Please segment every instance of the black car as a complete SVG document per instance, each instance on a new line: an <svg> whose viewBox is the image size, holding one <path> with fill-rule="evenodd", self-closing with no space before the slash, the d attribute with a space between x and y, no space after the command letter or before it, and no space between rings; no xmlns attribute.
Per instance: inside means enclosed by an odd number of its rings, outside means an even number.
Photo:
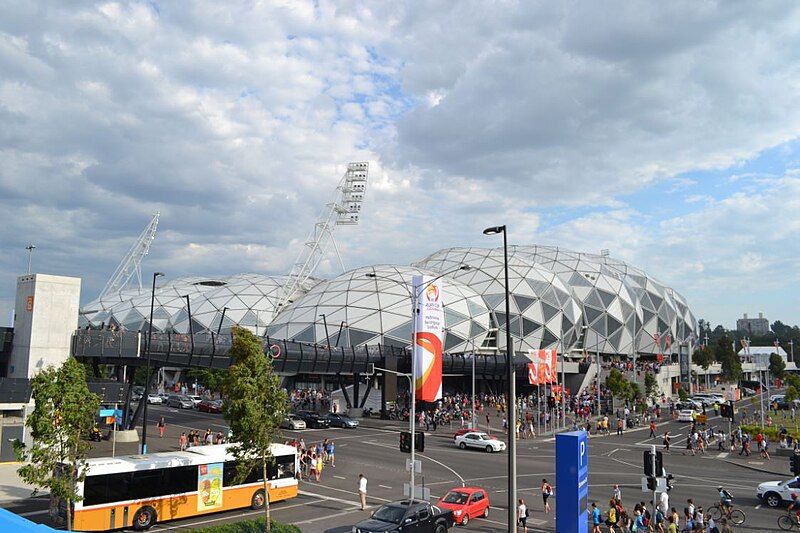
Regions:
<svg viewBox="0 0 800 533"><path fill-rule="evenodd" d="M411 502L407 500L382 505L374 512L369 519L360 522L353 526L352 533L374 533L395 532L446 533L449 527L455 524L452 511L439 508L427 502Z"/></svg>
<svg viewBox="0 0 800 533"><path fill-rule="evenodd" d="M307 428L322 429L329 428L330 424L327 418L321 417L318 413L311 411L299 411L295 414L300 418L305 421Z"/></svg>
<svg viewBox="0 0 800 533"><path fill-rule="evenodd" d="M360 425L358 421L348 416L338 413L328 413L324 418L328 420L330 427L351 428L356 428Z"/></svg>

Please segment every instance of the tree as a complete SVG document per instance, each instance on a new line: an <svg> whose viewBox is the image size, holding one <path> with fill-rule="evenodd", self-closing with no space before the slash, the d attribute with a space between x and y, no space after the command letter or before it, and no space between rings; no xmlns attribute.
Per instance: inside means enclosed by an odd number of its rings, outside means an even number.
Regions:
<svg viewBox="0 0 800 533"><path fill-rule="evenodd" d="M192 370L188 373L188 377L195 378L208 389L215 392L221 391L227 371L222 369L208 369L205 368L201 369L196 369Z"/></svg>
<svg viewBox="0 0 800 533"><path fill-rule="evenodd" d="M265 522L265 531L271 531L268 485L268 468L274 460L270 448L280 423L288 409L288 399L286 391L281 388L279 378L273 372L271 359L266 356L260 340L248 330L235 326L232 330L233 339L230 351L231 363L221 389L228 399L224 405L224 415L232 431L232 452L237 461L236 482L241 483L256 468L260 468L263 478L263 487Z"/></svg>
<svg viewBox="0 0 800 533"><path fill-rule="evenodd" d="M696 349L692 356L692 362L696 364L706 370L715 362L714 350L710 348L712 347L707 346Z"/></svg>
<svg viewBox="0 0 800 533"><path fill-rule="evenodd" d="M679 399L681 402L686 401L688 397L688 393L682 388L684 387L679 387L677 391Z"/></svg>
<svg viewBox="0 0 800 533"><path fill-rule="evenodd" d="M799 398L798 389L790 385L785 392L785 400L788 404Z"/></svg>
<svg viewBox="0 0 800 533"><path fill-rule="evenodd" d="M27 463L17 470L23 480L35 487L35 493L40 488L46 488L57 498L66 501L68 510L72 509L72 503L83 500L76 490L76 483L84 480L86 476L87 454L91 447L86 437L92 429L99 410L100 398L88 390L84 366L73 358L69 358L58 368L50 366L38 373L31 381L32 395L35 407L24 423L30 430L33 443L29 449L19 442L15 443L15 452L18 460ZM72 515L67 511L67 530L72 529Z"/></svg>
<svg viewBox="0 0 800 533"><path fill-rule="evenodd" d="M656 379L651 372L647 372L644 379L645 389L647 397L652 398L658 396L658 383Z"/></svg>
<svg viewBox="0 0 800 533"><path fill-rule="evenodd" d="M627 381L623 375L618 369L612 368L606 378L606 385L612 394L614 396L618 398L626 398L628 390Z"/></svg>
<svg viewBox="0 0 800 533"><path fill-rule="evenodd" d="M777 378L782 377L785 371L786 364L782 357L776 353L771 353L769 360L769 371L771 375Z"/></svg>
<svg viewBox="0 0 800 533"><path fill-rule="evenodd" d="M715 349L715 359L721 363L722 378L729 382L734 382L738 381L742 374L742 370L741 361L738 356L734 351L731 339L727 336L723 336L719 340Z"/></svg>

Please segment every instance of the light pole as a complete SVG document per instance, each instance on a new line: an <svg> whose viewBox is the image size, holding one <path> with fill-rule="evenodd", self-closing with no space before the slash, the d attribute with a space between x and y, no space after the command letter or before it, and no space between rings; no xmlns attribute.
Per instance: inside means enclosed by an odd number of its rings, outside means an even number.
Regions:
<svg viewBox="0 0 800 533"><path fill-rule="evenodd" d="M140 401L144 401L142 434L141 445L141 454L147 454L147 445L146 441L148 421L148 399L150 390L151 370L151 344L153 323L154 301L156 278L165 274L161 272L154 272L153 277L151 296L150 317L149 317L147 345L147 368L145 389L145 393Z"/></svg>
<svg viewBox="0 0 800 533"><path fill-rule="evenodd" d="M506 225L486 228L482 233L489 235L503 234L505 292L506 347L507 361L507 378L509 383L508 398L508 438L509 442L508 451L508 533L516 533L517 529L516 516L517 487L516 482L516 414L515 373L513 347L511 336L510 321L509 271L508 258L507 231Z"/></svg>
<svg viewBox="0 0 800 533"><path fill-rule="evenodd" d="M33 250L37 247L32 243L25 247L28 252L28 259L27 274L31 274L32 258L32 254Z"/></svg>
<svg viewBox="0 0 800 533"><path fill-rule="evenodd" d="M410 501L413 502L415 498L415 427L416 423L415 419L416 415L416 359L415 355L416 335L416 319L418 312L418 303L419 291L415 290L409 290L404 281L378 275L372 272L366 274L367 278L379 279L392 282L404 288L408 293L411 299L412 306L411 363L411 378L409 379L411 392L411 399L409 423L411 436L411 442L410 497ZM460 270L470 270L469 265L461 265L459 268L446 272L435 277L420 287L423 290L436 280Z"/></svg>

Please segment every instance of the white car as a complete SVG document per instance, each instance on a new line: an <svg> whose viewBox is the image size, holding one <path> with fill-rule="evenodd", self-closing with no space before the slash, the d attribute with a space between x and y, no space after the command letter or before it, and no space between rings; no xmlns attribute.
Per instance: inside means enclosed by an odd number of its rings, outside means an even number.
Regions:
<svg viewBox="0 0 800 533"><path fill-rule="evenodd" d="M772 481L759 484L757 490L757 497L769 507L777 507L784 503L791 503L791 496L792 492L800 494L800 478L793 478L785 481Z"/></svg>
<svg viewBox="0 0 800 533"><path fill-rule="evenodd" d="M198 404L202 401L202 397L198 395L186 395L186 397L192 401L195 408L197 408Z"/></svg>
<svg viewBox="0 0 800 533"><path fill-rule="evenodd" d="M771 404L777 401L780 403L784 401L785 395L781 394L777 394L779 395L774 395L770 396L769 400L769 404Z"/></svg>
<svg viewBox="0 0 800 533"><path fill-rule="evenodd" d="M488 453L506 450L505 443L492 437L485 433L479 432L468 432L455 438L454 443L462 449L471 448L483 449Z"/></svg>
<svg viewBox="0 0 800 533"><path fill-rule="evenodd" d="M163 404L163 399L160 395L156 394L149 394L147 400L148 404Z"/></svg>
<svg viewBox="0 0 800 533"><path fill-rule="evenodd" d="M695 411L691 409L684 409L679 411L678 418L678 422L693 422L694 420Z"/></svg>

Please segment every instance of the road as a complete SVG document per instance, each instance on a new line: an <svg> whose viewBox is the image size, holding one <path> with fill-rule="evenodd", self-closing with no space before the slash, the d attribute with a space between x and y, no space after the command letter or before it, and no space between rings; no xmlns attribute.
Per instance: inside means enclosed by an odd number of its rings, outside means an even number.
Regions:
<svg viewBox="0 0 800 533"><path fill-rule="evenodd" d="M368 479L369 502L371 506L401 498L403 483L408 478L403 466L408 455L398 452L400 423L366 420L359 429L285 431L286 438L302 436L308 445L325 437L334 439L337 446L337 467L324 469L321 482L301 482L299 498L274 504L272 510L275 519L296 524L305 532L345 533L355 523L369 515L359 509L355 492L358 473L363 473ZM788 458L776 457L769 462L755 457L745 458L714 450L704 456L682 455L688 424L668 421L660 424L659 435L667 428L673 436L673 453L664 456L665 469L676 476L676 488L670 492L670 506L676 507L681 515L688 498L705 508L718 501L716 487L721 484L734 493L736 502L747 514L747 522L736 531L778 531L777 519L782 511L762 508L754 493L759 482L788 478ZM437 497L462 483L484 487L489 491L492 506L489 518L471 521L464 531L503 531L506 527L506 454L457 449L452 442L453 429L440 427L437 432L427 432L425 454L418 454L423 464L423 474L417 478ZM633 429L621 435L591 436L589 443L590 465L590 499L605 510L614 484L620 484L624 505L630 509L638 501L652 501L652 494L641 493L642 453L651 444L660 444L661 439L647 440L648 429ZM532 512L529 524L531 531L555 531L554 511L558 501L558 489L556 485L552 513L544 515L539 487L543 477L555 485L553 438L518 441L518 496L524 498ZM157 430L148 434L151 451L176 449L179 432L198 429L224 430L226 426L221 416L154 406L150 410L152 422L163 415L167 422L167 437L159 440ZM195 519L159 524L152 531L173 531L238 520L254 513L248 510L206 516ZM46 523L47 499L40 498L20 501L5 507ZM135 453L136 444L118 445L118 453ZM94 453L110 455L110 444L105 442Z"/></svg>

